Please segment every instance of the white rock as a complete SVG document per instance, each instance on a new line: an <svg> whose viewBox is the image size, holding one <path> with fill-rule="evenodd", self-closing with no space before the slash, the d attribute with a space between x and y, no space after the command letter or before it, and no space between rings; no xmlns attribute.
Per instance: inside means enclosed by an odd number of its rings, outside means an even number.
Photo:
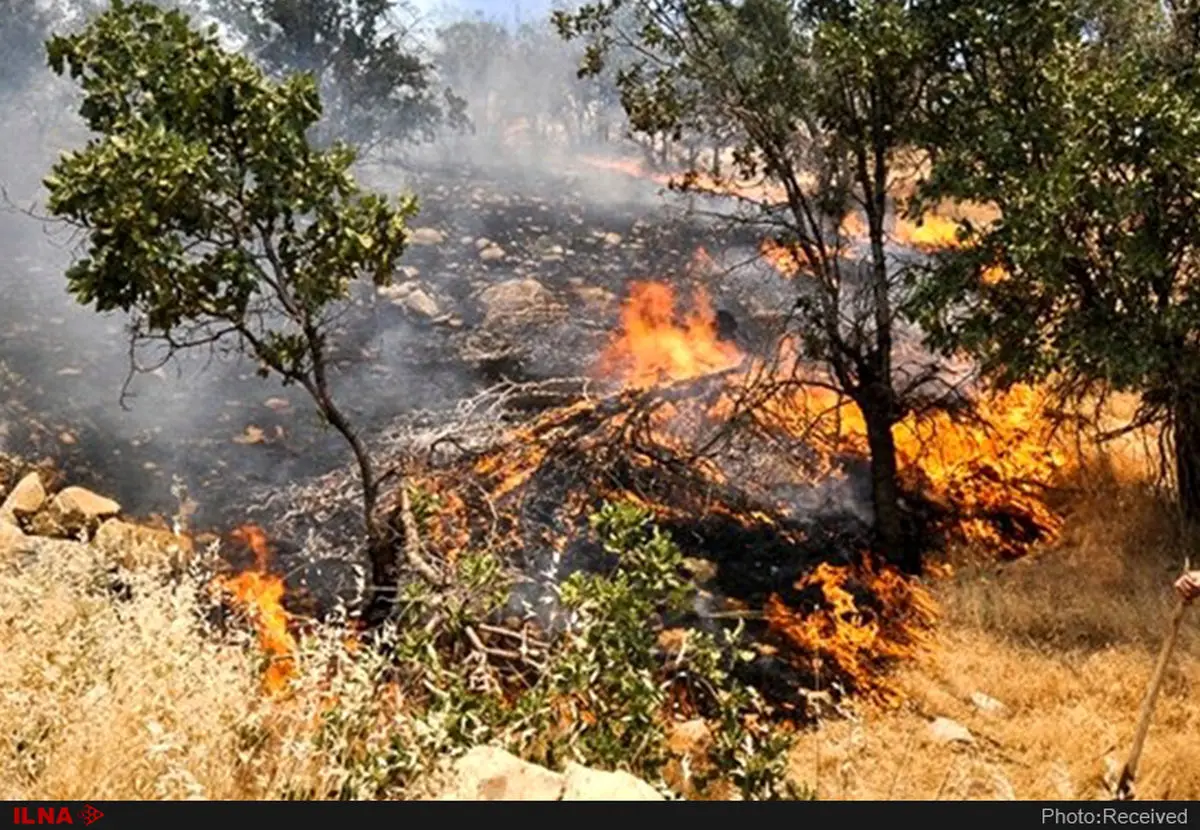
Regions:
<svg viewBox="0 0 1200 830"><path fill-rule="evenodd" d="M973 706L981 712L992 715L1001 716L1008 714L1009 710L1004 703L981 692L976 691L971 695L970 700Z"/></svg>
<svg viewBox="0 0 1200 830"><path fill-rule="evenodd" d="M964 743L969 744L974 742L974 737L966 727L954 720L943 717L937 717L929 725L930 736L935 742L945 744Z"/></svg>
<svg viewBox="0 0 1200 830"><path fill-rule="evenodd" d="M439 797L439 800L544 801L560 800L564 786L564 777L542 767L525 761L499 748L483 746L471 750L453 764L451 771L452 781Z"/></svg>
<svg viewBox="0 0 1200 830"><path fill-rule="evenodd" d="M664 801L664 797L650 785L627 772L596 770L569 762L564 774L565 782L561 800L566 801Z"/></svg>

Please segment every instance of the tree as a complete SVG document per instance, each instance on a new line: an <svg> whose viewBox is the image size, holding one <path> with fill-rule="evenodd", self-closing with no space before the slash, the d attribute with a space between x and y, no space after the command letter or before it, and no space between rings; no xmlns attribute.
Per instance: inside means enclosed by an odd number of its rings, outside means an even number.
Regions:
<svg viewBox="0 0 1200 830"><path fill-rule="evenodd" d="M370 147L383 143L406 143L432 140L442 124L457 128L464 125L463 102L449 88L439 89L433 64L423 58L399 14L405 8L394 0L219 0L220 15L246 38L246 49L276 78L295 71L313 74L328 115L320 141L336 136Z"/></svg>
<svg viewBox="0 0 1200 830"><path fill-rule="evenodd" d="M343 144L315 150L305 135L321 114L320 98L309 75L294 75L276 84L247 58L221 50L213 29L198 33L184 13L163 11L149 3L117 1L76 35L51 37L47 47L51 69L79 81L84 93L80 113L97 138L79 150L63 154L46 180L49 212L85 231L88 248L66 272L70 291L83 304L131 313L130 332L135 345L164 348L167 358L182 350L230 342L259 360L262 370L307 391L325 420L349 443L361 478L363 515L376 609L399 578L388 529L376 514L380 483L369 451L330 391L327 334L353 279L387 284L406 245L406 221L417 209L412 197L396 201L361 191L348 172L355 154ZM415 554L415 530L406 527L406 546Z"/></svg>
<svg viewBox="0 0 1200 830"><path fill-rule="evenodd" d="M628 56L617 72L623 104L634 130L644 135L664 133L676 141L685 130L737 137L735 174L742 179L764 178L783 194L779 199L756 201L752 206L764 223L779 230L780 241L794 248L809 271L796 303L805 358L825 364L831 384L855 403L865 418L870 454L875 531L888 556L911 572L921 570L920 552L906 531L899 500L893 426L905 416L911 394L931 379L925 372L906 378L892 363L898 308L894 298L901 272L887 251L892 206L889 196L898 156L919 131L924 90L935 59L930 51L928 3L875 0L604 0L555 17L563 36L588 40L584 74L601 71L616 48ZM865 259L857 254L842 221L853 211L864 216L869 244Z"/></svg>
<svg viewBox="0 0 1200 830"><path fill-rule="evenodd" d="M965 248L942 257L921 282L915 305L938 346L969 349L1000 382L1051 381L1075 397L1111 390L1139 393L1143 403L1138 422L1164 424L1172 440L1179 503L1186 517L1200 519L1200 192L1200 32L1195 4L1130 0L1033 4L993 0L958 9L945 17L943 37L956 44L955 58L934 101L932 139L939 157L924 197L967 199L994 204L1002 216L989 226L964 226Z"/></svg>

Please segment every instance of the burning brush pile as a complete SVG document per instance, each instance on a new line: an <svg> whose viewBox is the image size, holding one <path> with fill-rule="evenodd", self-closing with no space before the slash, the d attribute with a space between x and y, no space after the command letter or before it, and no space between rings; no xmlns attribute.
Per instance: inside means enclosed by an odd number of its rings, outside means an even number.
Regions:
<svg viewBox="0 0 1200 830"><path fill-rule="evenodd" d="M749 356L725 337L705 296L694 296L689 308L664 283L633 284L618 332L596 362L594 376L568 393L547 388L542 408L485 441L462 442L452 455L430 461L409 484L429 505L423 519L425 548L451 566L469 551L490 550L525 575L529 589L520 591L531 626L541 631L560 629L556 588L569 573L611 570L612 557L589 530L588 521L604 504L629 504L647 512L682 550L684 567L700 590L686 615L662 621L662 637L669 641L672 626L713 631L736 626L757 655L746 669L754 684L788 711L799 712L814 690L895 701L887 668L919 650L935 617L934 603L921 583L898 573L870 551L869 504L861 483L866 456L865 429L856 409L815 376L798 376L794 361ZM1044 496L1067 462L1054 447L1037 392L1024 388L980 397L970 406L913 415L895 429L906 500L931 549L962 541L1002 559L1019 556L1058 531L1060 520Z"/></svg>

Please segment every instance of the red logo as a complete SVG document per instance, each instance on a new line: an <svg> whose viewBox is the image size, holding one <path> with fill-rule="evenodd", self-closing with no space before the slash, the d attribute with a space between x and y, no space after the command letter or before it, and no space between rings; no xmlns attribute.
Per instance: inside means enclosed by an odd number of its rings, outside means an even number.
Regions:
<svg viewBox="0 0 1200 830"><path fill-rule="evenodd" d="M60 807L14 807L13 814L13 825L68 824L74 824L70 809L64 805ZM101 811L87 803L79 812L79 817L83 822L85 826L90 826L105 815Z"/></svg>
<svg viewBox="0 0 1200 830"><path fill-rule="evenodd" d="M69 809L65 806L60 807L39 807L35 808L23 807L14 807L13 823L19 825L52 824L74 824Z"/></svg>

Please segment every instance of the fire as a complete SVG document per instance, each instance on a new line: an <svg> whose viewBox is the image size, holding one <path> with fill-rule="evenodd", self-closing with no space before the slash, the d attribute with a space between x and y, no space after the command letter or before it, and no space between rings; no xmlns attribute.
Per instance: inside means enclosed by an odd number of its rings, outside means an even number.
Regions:
<svg viewBox="0 0 1200 830"><path fill-rule="evenodd" d="M782 275L790 278L801 272L807 265L807 259L801 250L794 246L783 245L769 238L765 238L760 245L760 254L772 267Z"/></svg>
<svg viewBox="0 0 1200 830"><path fill-rule="evenodd" d="M285 587L282 579L269 573L267 569L271 551L268 537L262 529L254 525L244 525L234 530L231 536L249 546L255 555L255 568L233 577L219 579L218 583L252 618L257 630L260 646L270 659L263 681L266 692L273 694L282 691L295 670L292 656L296 649L296 642L288 627L290 616L282 604Z"/></svg>
<svg viewBox="0 0 1200 830"><path fill-rule="evenodd" d="M676 314L676 299L672 287L661 283L639 282L632 285L629 299L622 311L620 334L601 355L598 368L602 375L619 378L632 387L647 387L665 382L685 380L734 367L740 362L741 354L735 346L718 338L713 310L705 293L699 290L693 297L692 308L679 320Z"/></svg>
<svg viewBox="0 0 1200 830"><path fill-rule="evenodd" d="M898 701L898 695L881 669L891 662L914 657L927 644L929 632L937 618L937 605L926 590L890 568L876 570L868 563L855 567L822 563L794 586L802 594L814 594L811 608L800 611L789 607L777 596L769 597L764 610L768 626L802 653L820 661L827 680L851 684L856 692L875 702L889 704ZM871 597L868 602L856 594Z"/></svg>
<svg viewBox="0 0 1200 830"><path fill-rule="evenodd" d="M959 223L953 219L932 212L925 214L919 221L897 220L894 237L897 242L923 251L929 251L957 247L960 243L958 234L959 230Z"/></svg>

